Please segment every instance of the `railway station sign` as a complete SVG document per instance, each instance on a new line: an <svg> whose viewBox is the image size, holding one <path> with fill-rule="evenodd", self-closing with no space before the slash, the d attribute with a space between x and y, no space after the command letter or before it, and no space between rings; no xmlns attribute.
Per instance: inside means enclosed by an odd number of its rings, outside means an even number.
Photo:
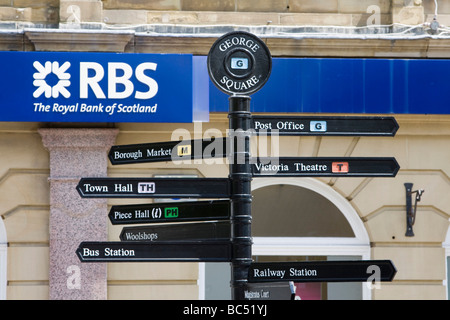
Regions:
<svg viewBox="0 0 450 320"><path fill-rule="evenodd" d="M181 222L196 221L223 220L229 219L230 215L230 204L229 200L211 200L207 201L196 201L180 202L158 203L145 204L123 205L115 205L111 207L108 217L113 225L155 223Z"/></svg>
<svg viewBox="0 0 450 320"><path fill-rule="evenodd" d="M278 177L282 176L287 177L374 177L394 177L400 168L395 158L385 157L305 157L282 157L278 158L259 158L252 165L252 172L253 176L257 177L274 176Z"/></svg>
<svg viewBox="0 0 450 320"><path fill-rule="evenodd" d="M391 260L357 260L355 261L318 261L296 262L280 262L252 263L249 268L248 281L257 283L264 282L278 282L283 281L306 282L362 282L374 280L375 281L392 281L397 271Z"/></svg>
<svg viewBox="0 0 450 320"><path fill-rule="evenodd" d="M228 198L230 195L230 186L229 179L225 178L81 178L76 188L82 198L88 198L188 198Z"/></svg>

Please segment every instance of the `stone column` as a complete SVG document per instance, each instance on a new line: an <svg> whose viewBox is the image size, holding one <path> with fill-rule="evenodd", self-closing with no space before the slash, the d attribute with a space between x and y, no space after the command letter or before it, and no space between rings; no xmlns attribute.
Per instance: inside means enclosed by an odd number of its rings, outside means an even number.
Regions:
<svg viewBox="0 0 450 320"><path fill-rule="evenodd" d="M107 199L82 199L75 188L81 177L107 177L107 152L114 143L118 130L112 129L39 129L44 145L49 151L50 157L50 215L49 228L50 236L49 299L88 300L102 300L107 298L107 276L106 263L81 263L76 254L76 250L82 241L107 241Z"/></svg>

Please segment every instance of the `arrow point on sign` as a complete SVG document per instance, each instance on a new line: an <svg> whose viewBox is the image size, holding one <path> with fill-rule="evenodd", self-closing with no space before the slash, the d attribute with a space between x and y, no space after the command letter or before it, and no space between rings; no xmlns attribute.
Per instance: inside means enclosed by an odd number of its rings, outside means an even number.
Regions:
<svg viewBox="0 0 450 320"><path fill-rule="evenodd" d="M395 135L397 132L399 128L399 124L398 123L394 117L391 118L393 123L394 123L392 134L392 136L396 136Z"/></svg>
<svg viewBox="0 0 450 320"><path fill-rule="evenodd" d="M400 165L399 164L395 158L392 158L392 160L394 164L395 167L393 173L393 177L395 177L400 169Z"/></svg>
<svg viewBox="0 0 450 320"><path fill-rule="evenodd" d="M392 281L394 278L397 272L397 270L395 266L391 260L388 260L388 262L390 265L392 271L388 281Z"/></svg>
<svg viewBox="0 0 450 320"><path fill-rule="evenodd" d="M81 179L80 179L76 187L76 189L80 196L83 197L84 193L83 195L82 189L81 187L83 178Z"/></svg>

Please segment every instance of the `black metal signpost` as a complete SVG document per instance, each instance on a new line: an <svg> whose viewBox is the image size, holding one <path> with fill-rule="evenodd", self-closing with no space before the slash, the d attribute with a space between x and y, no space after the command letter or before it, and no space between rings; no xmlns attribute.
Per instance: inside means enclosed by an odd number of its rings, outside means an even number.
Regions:
<svg viewBox="0 0 450 320"><path fill-rule="evenodd" d="M251 230L251 184L252 176L250 162L250 144L251 130L250 94L255 92L262 88L269 78L271 72L272 60L268 47L260 39L249 33L243 32L231 32L218 39L213 45L208 55L207 66L211 81L223 92L229 94L229 115L230 143L234 145L229 167L229 175L232 189L231 200L231 211L233 254L231 264L231 276L232 300L244 300L247 282L248 268L252 259L251 249L252 245Z"/></svg>
<svg viewBox="0 0 450 320"><path fill-rule="evenodd" d="M355 158L347 157L325 158L302 158L290 157L250 159L250 139L253 134L357 136L394 136L399 126L393 117L286 117L252 116L250 109L250 95L262 88L269 78L272 66L271 55L265 43L255 36L246 32L230 32L219 38L213 45L208 55L207 66L210 79L220 90L229 95L229 137L210 140L176 141L118 146L112 147L108 155L112 164L122 164L217 157L229 157L229 178L82 178L77 185L77 190L82 198L224 198L220 200L142 204L119 206L112 206L109 217L113 224L128 224L201 221L205 222L132 227L125 227L120 235L122 242L82 242L76 252L82 262L132 262L136 261L217 262L231 262L231 284L233 300L274 299L293 299L294 293L291 282L324 281L368 281L368 271L371 266L380 271L379 281L392 281L396 271L391 261L361 261L345 262L329 261L309 263L252 263L251 210L251 182L254 177L309 177L394 177L400 168L395 158Z"/></svg>
<svg viewBox="0 0 450 320"><path fill-rule="evenodd" d="M253 176L278 175L291 176L322 176L395 176L400 167L394 158L356 158L315 159L283 158L274 161L267 159L259 159L253 164L250 158L249 138L254 131L258 134L275 132L281 135L357 135L394 136L399 126L393 118L376 118L366 117L358 119L354 117L316 117L312 118L251 116L249 95L262 88L271 74L271 55L264 42L252 35L244 32L231 32L218 39L213 45L208 56L208 69L210 78L217 88L229 95L229 128L232 135L228 138L234 147L230 164L232 237L233 251L231 264L232 270L231 276L232 296L234 300L248 299L249 279L252 270L251 255L251 181Z"/></svg>

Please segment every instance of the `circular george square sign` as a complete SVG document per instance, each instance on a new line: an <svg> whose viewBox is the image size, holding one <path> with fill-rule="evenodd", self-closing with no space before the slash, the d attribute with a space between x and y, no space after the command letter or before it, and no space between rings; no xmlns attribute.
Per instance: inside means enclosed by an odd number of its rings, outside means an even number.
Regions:
<svg viewBox="0 0 450 320"><path fill-rule="evenodd" d="M232 95L248 95L257 91L262 88L269 78L271 71L272 63L270 51L262 40L250 33L238 31L225 34L214 43L209 52L207 62L209 75L215 86L225 93Z"/></svg>

